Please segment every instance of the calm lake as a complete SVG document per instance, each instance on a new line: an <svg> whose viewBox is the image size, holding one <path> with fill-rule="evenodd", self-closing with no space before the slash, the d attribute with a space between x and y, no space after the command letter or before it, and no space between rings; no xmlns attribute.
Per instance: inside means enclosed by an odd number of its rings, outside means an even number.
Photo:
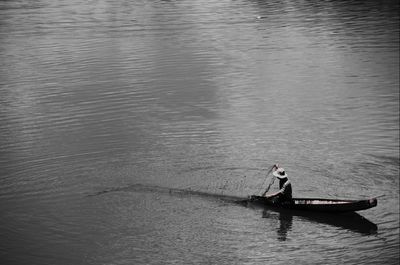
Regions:
<svg viewBox="0 0 400 265"><path fill-rule="evenodd" d="M397 264L399 259L399 1L377 1L195 0L84 1L80 0L56 1L0 0L0 264L50 264ZM378 197L378 206L361 212L353 220L337 216L307 216L237 204L235 198L261 193L271 179L265 172L275 162L286 169L296 197L359 199Z"/></svg>

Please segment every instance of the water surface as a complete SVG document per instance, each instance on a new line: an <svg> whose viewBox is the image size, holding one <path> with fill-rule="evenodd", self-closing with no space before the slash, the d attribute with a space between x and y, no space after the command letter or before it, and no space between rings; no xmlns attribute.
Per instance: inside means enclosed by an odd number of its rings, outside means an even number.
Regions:
<svg viewBox="0 0 400 265"><path fill-rule="evenodd" d="M301 264L398 264L399 253L399 5L390 1L305 1L301 2L241 0L159 1L18 1L0 1L0 236L0 262L4 264L289 264L295 262ZM296 197L365 198L379 196L378 207L359 213L379 229L372 231L304 217L235 204L225 196L244 197L261 191L266 169L274 163L282 165L288 172Z"/></svg>

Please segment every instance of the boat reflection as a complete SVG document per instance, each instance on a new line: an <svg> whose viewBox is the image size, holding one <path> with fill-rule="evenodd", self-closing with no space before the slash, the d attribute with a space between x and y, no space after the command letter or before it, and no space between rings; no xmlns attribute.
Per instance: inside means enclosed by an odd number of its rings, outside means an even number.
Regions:
<svg viewBox="0 0 400 265"><path fill-rule="evenodd" d="M283 209L277 209L272 207L264 206L262 217L264 218L268 218L272 215L278 214L279 223L279 227L277 231L278 236L278 240L285 241L288 233L291 229L293 225L293 218L294 216L310 222L321 223L341 228L346 229L350 231L364 235L371 235L377 233L377 225L367 219L359 214L355 212L345 213L329 213L313 212Z"/></svg>

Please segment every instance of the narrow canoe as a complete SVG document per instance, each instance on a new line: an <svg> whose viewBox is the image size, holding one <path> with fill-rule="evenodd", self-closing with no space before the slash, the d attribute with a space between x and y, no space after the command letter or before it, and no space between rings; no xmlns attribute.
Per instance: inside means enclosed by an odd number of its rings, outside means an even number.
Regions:
<svg viewBox="0 0 400 265"><path fill-rule="evenodd" d="M248 202L276 207L281 208L298 210L302 210L324 212L351 212L363 210L371 208L377 206L377 199L375 198L363 200L349 200L331 199L309 198L293 198L291 203L276 203L272 200L264 197L253 195L249 197Z"/></svg>

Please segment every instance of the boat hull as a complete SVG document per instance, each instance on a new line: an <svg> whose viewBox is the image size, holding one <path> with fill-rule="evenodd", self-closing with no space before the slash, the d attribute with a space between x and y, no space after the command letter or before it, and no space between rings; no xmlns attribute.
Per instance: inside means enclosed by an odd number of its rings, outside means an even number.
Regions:
<svg viewBox="0 0 400 265"><path fill-rule="evenodd" d="M253 195L248 199L248 202L258 204L281 208L299 210L309 211L324 212L351 212L363 210L371 208L377 206L377 199L375 198L364 200L345 200L331 199L309 198L293 198L292 202L278 203L271 199L264 197Z"/></svg>

